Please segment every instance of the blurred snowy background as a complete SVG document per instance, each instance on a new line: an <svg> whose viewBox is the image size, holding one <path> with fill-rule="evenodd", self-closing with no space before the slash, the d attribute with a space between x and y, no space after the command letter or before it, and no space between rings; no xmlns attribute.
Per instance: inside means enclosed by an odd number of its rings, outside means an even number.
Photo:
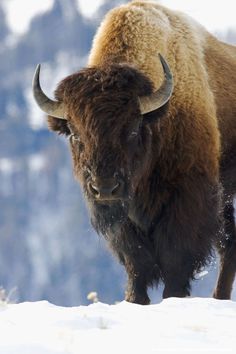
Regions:
<svg viewBox="0 0 236 354"><path fill-rule="evenodd" d="M123 299L125 280L124 271L106 248L105 242L95 234L91 227L82 194L78 185L73 178L67 141L48 131L44 116L34 104L31 93L31 81L36 63L42 63L42 85L50 96L59 80L85 65L92 38L101 19L110 8L128 1L110 0L99 1L75 0L0 0L0 194L0 284L10 295L11 300L18 301L46 299L55 304L67 306L87 304L86 296L91 291L96 290L101 301L111 303ZM229 43L236 44L236 30L234 2L229 0L223 2L179 0L162 0L163 4L186 12L194 17L212 32ZM216 264L214 260L208 272L202 273L194 285L193 295L210 296L216 279ZM152 293L153 303L159 300L161 291Z"/></svg>

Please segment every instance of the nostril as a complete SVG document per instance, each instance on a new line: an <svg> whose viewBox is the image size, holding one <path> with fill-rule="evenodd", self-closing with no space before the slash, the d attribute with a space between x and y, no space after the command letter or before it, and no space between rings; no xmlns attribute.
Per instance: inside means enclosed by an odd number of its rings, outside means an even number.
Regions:
<svg viewBox="0 0 236 354"><path fill-rule="evenodd" d="M100 194L98 187L93 184L90 182L89 181L88 185L90 192L96 197L98 197Z"/></svg>
<svg viewBox="0 0 236 354"><path fill-rule="evenodd" d="M123 189L123 181L119 179L113 180L115 179L109 179L96 181L91 179L91 180L87 182L87 189L89 194L94 198L98 200L111 200L119 198L121 196Z"/></svg>

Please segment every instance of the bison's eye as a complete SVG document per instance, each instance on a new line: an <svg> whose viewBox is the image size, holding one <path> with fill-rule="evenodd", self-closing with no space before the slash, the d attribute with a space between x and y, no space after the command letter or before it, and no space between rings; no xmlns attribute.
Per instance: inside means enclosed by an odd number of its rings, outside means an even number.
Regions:
<svg viewBox="0 0 236 354"><path fill-rule="evenodd" d="M132 138L137 136L138 134L138 132L137 131L133 131L132 133L131 131L130 137Z"/></svg>
<svg viewBox="0 0 236 354"><path fill-rule="evenodd" d="M69 138L70 138L70 142L73 144L74 143L79 143L80 142L80 138L79 135L75 134L72 133Z"/></svg>
<svg viewBox="0 0 236 354"><path fill-rule="evenodd" d="M84 145L81 141L79 136L76 134L71 134L69 138L71 144L80 152L84 150Z"/></svg>
<svg viewBox="0 0 236 354"><path fill-rule="evenodd" d="M128 140L132 140L136 138L138 136L138 132L137 131L133 131L129 134L128 139Z"/></svg>

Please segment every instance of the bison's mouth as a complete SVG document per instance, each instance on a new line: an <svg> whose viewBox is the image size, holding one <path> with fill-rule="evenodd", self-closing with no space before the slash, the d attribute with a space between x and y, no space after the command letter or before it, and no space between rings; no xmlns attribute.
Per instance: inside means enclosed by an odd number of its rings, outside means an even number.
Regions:
<svg viewBox="0 0 236 354"><path fill-rule="evenodd" d="M126 207L125 206L130 200L130 198L125 196L121 198L107 198L93 199L95 204L97 204L104 205L113 207L112 206L117 204L121 204L122 207Z"/></svg>
<svg viewBox="0 0 236 354"><path fill-rule="evenodd" d="M104 212L111 215L112 219L117 219L117 216L124 215L128 215L129 205L129 199L111 199L107 200L105 199L103 200L95 200L93 201L94 207L98 209L99 211Z"/></svg>
<svg viewBox="0 0 236 354"><path fill-rule="evenodd" d="M108 230L112 230L118 226L123 224L127 220L128 216L129 204L126 200L120 200L98 201L94 200L93 202L89 201L89 207L91 215L91 220L94 227L98 232L105 234Z"/></svg>

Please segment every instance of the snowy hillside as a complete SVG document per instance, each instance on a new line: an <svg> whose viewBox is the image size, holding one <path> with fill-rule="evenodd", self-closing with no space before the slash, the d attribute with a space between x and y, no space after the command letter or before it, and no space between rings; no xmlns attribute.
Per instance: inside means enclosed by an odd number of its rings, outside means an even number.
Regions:
<svg viewBox="0 0 236 354"><path fill-rule="evenodd" d="M157 305L143 306L122 302L116 305L110 305L99 303L88 306L73 307L69 308L55 306L47 302L23 303L15 305L0 305L0 354L95 354L133 353L138 354L167 353L235 353L236 343L235 329L236 325L236 303L231 301L222 301L211 299L192 298L184 299L170 298Z"/></svg>

